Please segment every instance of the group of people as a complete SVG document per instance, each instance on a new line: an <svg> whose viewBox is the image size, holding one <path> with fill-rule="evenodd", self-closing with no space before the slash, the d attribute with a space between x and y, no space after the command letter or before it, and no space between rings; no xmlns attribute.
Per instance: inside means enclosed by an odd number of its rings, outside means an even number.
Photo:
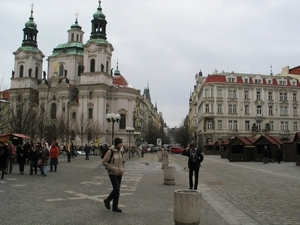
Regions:
<svg viewBox="0 0 300 225"><path fill-rule="evenodd" d="M274 163L274 159L273 158L271 149L268 148L268 146L264 146L263 153L263 164L268 164L269 161ZM277 147L276 151L277 153L277 160L278 164L280 164L282 160L283 156L283 152L280 144L278 144Z"/></svg>

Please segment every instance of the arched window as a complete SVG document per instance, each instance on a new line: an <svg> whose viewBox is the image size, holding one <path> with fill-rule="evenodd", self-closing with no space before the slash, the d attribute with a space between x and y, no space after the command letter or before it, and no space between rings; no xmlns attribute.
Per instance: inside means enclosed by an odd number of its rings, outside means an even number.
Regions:
<svg viewBox="0 0 300 225"><path fill-rule="evenodd" d="M35 78L38 79L38 67L36 67L35 70Z"/></svg>
<svg viewBox="0 0 300 225"><path fill-rule="evenodd" d="M92 99L93 97L93 92L91 90L89 93L89 99Z"/></svg>
<svg viewBox="0 0 300 225"><path fill-rule="evenodd" d="M56 119L56 105L54 102L51 106L51 119Z"/></svg>
<svg viewBox="0 0 300 225"><path fill-rule="evenodd" d="M90 72L95 72L95 59L91 59L90 64Z"/></svg>
<svg viewBox="0 0 300 225"><path fill-rule="evenodd" d="M94 109L90 108L88 110L88 118L91 119L93 118L93 110Z"/></svg>
<svg viewBox="0 0 300 225"><path fill-rule="evenodd" d="M59 67L59 76L63 76L64 74L64 66L61 64Z"/></svg>
<svg viewBox="0 0 300 225"><path fill-rule="evenodd" d="M119 129L125 129L126 125L126 115L124 114L120 114L121 118L119 124Z"/></svg>
<svg viewBox="0 0 300 225"><path fill-rule="evenodd" d="M77 41L79 41L79 35L77 33L76 40Z"/></svg>
<svg viewBox="0 0 300 225"><path fill-rule="evenodd" d="M80 76L81 76L81 70L82 66L80 65L78 65L78 70L77 75Z"/></svg>
<svg viewBox="0 0 300 225"><path fill-rule="evenodd" d="M75 121L76 117L76 112L73 112L72 115L72 119L74 119Z"/></svg>
<svg viewBox="0 0 300 225"><path fill-rule="evenodd" d="M24 74L24 67L22 64L19 69L19 77L22 78Z"/></svg>
<svg viewBox="0 0 300 225"><path fill-rule="evenodd" d="M74 41L74 33L72 33L71 36L71 41Z"/></svg>
<svg viewBox="0 0 300 225"><path fill-rule="evenodd" d="M106 73L108 73L108 60L106 63Z"/></svg>

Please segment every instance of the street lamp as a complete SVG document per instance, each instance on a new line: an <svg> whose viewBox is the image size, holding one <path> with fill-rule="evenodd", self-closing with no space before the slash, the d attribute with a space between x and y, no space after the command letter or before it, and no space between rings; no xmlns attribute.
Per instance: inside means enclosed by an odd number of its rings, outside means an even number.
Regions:
<svg viewBox="0 0 300 225"><path fill-rule="evenodd" d="M134 132L134 128L132 127L126 127L126 132L129 133L129 160L130 158L130 134Z"/></svg>
<svg viewBox="0 0 300 225"><path fill-rule="evenodd" d="M112 146L114 143L114 123L117 122L117 123L119 122L121 118L120 114L110 113L108 114L106 114L106 119L107 121L112 123Z"/></svg>

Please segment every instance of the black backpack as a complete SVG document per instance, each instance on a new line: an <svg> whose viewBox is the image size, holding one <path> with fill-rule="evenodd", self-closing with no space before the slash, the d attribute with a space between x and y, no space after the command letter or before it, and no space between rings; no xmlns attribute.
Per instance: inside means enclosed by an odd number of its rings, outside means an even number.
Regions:
<svg viewBox="0 0 300 225"><path fill-rule="evenodd" d="M202 153L198 150L196 148L192 148L191 150L190 148L189 161L191 163L201 163L203 161L204 157Z"/></svg>

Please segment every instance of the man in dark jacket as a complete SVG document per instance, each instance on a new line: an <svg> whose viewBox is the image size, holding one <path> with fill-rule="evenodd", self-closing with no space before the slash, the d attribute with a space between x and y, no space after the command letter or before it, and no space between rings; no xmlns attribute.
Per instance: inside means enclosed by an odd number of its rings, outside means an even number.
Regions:
<svg viewBox="0 0 300 225"><path fill-rule="evenodd" d="M194 191L195 190L197 190L198 185L199 169L200 171L201 162L202 162L204 158L201 152L195 148L194 144L189 144L187 148L181 154L189 157L188 161L189 173L189 182L190 190L192 190L194 186ZM193 173L195 177L195 181L193 186L193 184Z"/></svg>

